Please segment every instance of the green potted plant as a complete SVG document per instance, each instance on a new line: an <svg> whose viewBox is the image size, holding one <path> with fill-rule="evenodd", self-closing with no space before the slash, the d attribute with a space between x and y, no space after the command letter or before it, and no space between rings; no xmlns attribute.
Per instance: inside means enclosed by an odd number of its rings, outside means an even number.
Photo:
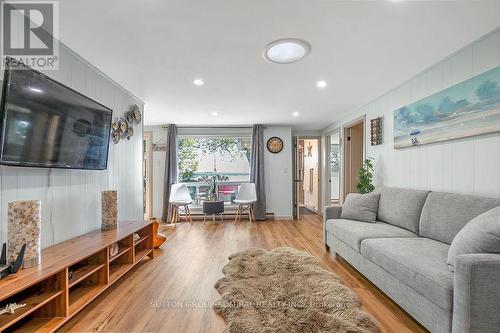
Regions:
<svg viewBox="0 0 500 333"><path fill-rule="evenodd" d="M363 165L358 172L358 176L357 191L363 194L372 192L375 190L375 186L373 184L373 158L369 158L365 159Z"/></svg>
<svg viewBox="0 0 500 333"><path fill-rule="evenodd" d="M226 181L230 178L229 177L217 174L212 175L214 176L210 176L206 175L200 178L208 184L207 198L207 201L216 201L218 198L217 187L217 183L220 182Z"/></svg>

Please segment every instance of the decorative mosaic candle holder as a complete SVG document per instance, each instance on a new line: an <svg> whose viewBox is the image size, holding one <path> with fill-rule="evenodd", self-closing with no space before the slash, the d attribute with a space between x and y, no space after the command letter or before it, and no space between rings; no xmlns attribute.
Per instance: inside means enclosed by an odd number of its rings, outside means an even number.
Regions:
<svg viewBox="0 0 500 333"><path fill-rule="evenodd" d="M117 195L117 191L113 190L108 191L101 191L102 211L102 217L101 230L111 230L117 228L117 216L118 212Z"/></svg>
<svg viewBox="0 0 500 333"><path fill-rule="evenodd" d="M23 201L8 202L8 262L13 262L17 258L22 246L26 243L25 255L22 268L29 268L40 264L41 260L41 200L25 200Z"/></svg>

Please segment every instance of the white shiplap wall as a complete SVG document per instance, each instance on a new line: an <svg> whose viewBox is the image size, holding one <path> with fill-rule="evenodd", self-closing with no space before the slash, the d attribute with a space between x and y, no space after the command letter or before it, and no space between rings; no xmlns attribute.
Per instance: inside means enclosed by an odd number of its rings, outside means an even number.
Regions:
<svg viewBox="0 0 500 333"><path fill-rule="evenodd" d="M500 133L495 133L416 147L397 150L393 149L393 112L397 109L454 85L495 67L500 65L500 28L438 63L419 75L372 102L335 121L333 125L323 131L324 135L366 113L367 122L378 116L384 116L384 143L379 146L366 145L366 155L374 157L376 168L375 180L378 185L426 189L492 197L500 197ZM365 137L370 138L368 126Z"/></svg>
<svg viewBox="0 0 500 333"><path fill-rule="evenodd" d="M142 174L142 124L134 126L134 135L130 141L122 141L117 145L110 143L108 166L107 171L91 171L27 168L0 166L1 175L0 210L0 242L5 242L7 238L7 205L9 201L32 199L42 200L42 246L46 247L100 227L101 214L100 191L114 189L118 190L119 212L119 219L143 219ZM60 43L60 55L59 70L44 73L52 78L113 109L113 118L124 113L132 104L138 104L143 112L144 104L120 86L112 81L65 46Z"/></svg>
<svg viewBox="0 0 500 333"><path fill-rule="evenodd" d="M263 135L265 144L270 137L276 136L282 139L284 144L283 149L280 153L276 154L271 153L264 147L264 163L265 177L266 203L267 213L274 213L275 218L290 219L293 213L292 190L293 192L293 174L292 157L293 149L292 132L291 127L281 126L266 126Z"/></svg>

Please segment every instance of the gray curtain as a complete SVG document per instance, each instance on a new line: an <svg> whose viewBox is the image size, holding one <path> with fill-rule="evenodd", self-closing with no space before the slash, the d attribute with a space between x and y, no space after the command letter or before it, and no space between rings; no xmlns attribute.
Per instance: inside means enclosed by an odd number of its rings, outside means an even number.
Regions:
<svg viewBox="0 0 500 333"><path fill-rule="evenodd" d="M257 195L257 201L255 205L255 220L266 220L266 203L265 186L264 163L264 149L265 145L263 135L264 125L254 125L253 128L252 138L251 165L250 182L255 183Z"/></svg>
<svg viewBox="0 0 500 333"><path fill-rule="evenodd" d="M164 188L162 220L164 222L169 222L171 218L171 214L172 212L170 208L169 200L171 188L171 185L177 182L177 166L178 162L177 153L177 126L171 123L168 127L166 149L165 171L164 174Z"/></svg>

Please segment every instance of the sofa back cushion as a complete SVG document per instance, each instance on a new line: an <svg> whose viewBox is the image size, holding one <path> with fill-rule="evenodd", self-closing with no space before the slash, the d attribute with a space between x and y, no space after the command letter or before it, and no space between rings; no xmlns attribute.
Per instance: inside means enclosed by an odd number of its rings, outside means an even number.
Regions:
<svg viewBox="0 0 500 333"><path fill-rule="evenodd" d="M453 239L462 228L470 221L477 216L495 207L500 205L500 199L487 198L474 196L440 192L430 192L426 201L421 214L419 235L449 244L453 241Z"/></svg>
<svg viewBox="0 0 500 333"><path fill-rule="evenodd" d="M419 224L421 212L429 191L393 188L389 187L383 187L376 190L375 192L380 194L378 210L378 220L409 230L415 233L419 233Z"/></svg>

